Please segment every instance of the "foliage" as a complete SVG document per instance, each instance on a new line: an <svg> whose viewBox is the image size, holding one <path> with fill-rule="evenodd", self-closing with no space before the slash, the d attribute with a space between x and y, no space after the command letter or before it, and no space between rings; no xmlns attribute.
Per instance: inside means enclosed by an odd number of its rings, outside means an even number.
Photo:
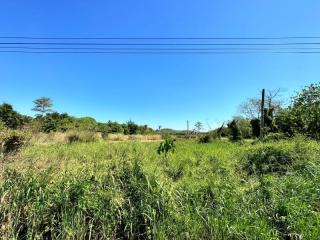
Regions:
<svg viewBox="0 0 320 240"><path fill-rule="evenodd" d="M10 104L4 103L0 105L0 119L4 125L4 126L8 128L15 129L22 127L24 123L24 120L26 120L26 118L14 110L12 106Z"/></svg>
<svg viewBox="0 0 320 240"><path fill-rule="evenodd" d="M299 133L304 133L315 138L320 138L320 84L311 84L303 89L297 95L293 97L293 101L292 105L290 109L290 114L294 115L295 127Z"/></svg>
<svg viewBox="0 0 320 240"><path fill-rule="evenodd" d="M247 119L242 117L234 117L235 122L236 121L239 128L242 134L242 137L247 139L252 137L252 130L250 122L251 121Z"/></svg>
<svg viewBox="0 0 320 240"><path fill-rule="evenodd" d="M0 131L4 129L5 128L5 124L0 120Z"/></svg>
<svg viewBox="0 0 320 240"><path fill-rule="evenodd" d="M168 158L168 154L171 152L174 153L176 149L176 145L175 142L176 140L170 137L166 137L163 142L161 142L157 150L157 152L159 155L163 154L166 160Z"/></svg>
<svg viewBox="0 0 320 240"><path fill-rule="evenodd" d="M139 126L132 121L131 120L127 122L127 128L124 129L124 133L130 135L137 134L138 132L138 130Z"/></svg>
<svg viewBox="0 0 320 240"><path fill-rule="evenodd" d="M213 141L213 135L211 134L205 134L199 137L199 143L209 143Z"/></svg>
<svg viewBox="0 0 320 240"><path fill-rule="evenodd" d="M73 128L73 121L75 120L66 113L58 114L60 113L54 112L52 113L48 113L46 116L39 120L42 124L41 128L43 132L47 132L46 133L59 131L64 132L68 130Z"/></svg>
<svg viewBox="0 0 320 240"><path fill-rule="evenodd" d="M241 129L240 129L236 120L232 120L229 124L228 122L228 127L230 130L231 135L230 138L233 141L239 141L243 138L242 137Z"/></svg>
<svg viewBox="0 0 320 240"><path fill-rule="evenodd" d="M33 111L38 112L37 116L41 117L48 113L52 111L52 105L53 107L52 100L49 98L45 97L41 97L33 101L34 105L35 105L34 108L32 108Z"/></svg>
<svg viewBox="0 0 320 240"><path fill-rule="evenodd" d="M75 128L81 131L96 131L98 127L98 125L95 119L90 117L83 117L79 118L74 118L74 122Z"/></svg>
<svg viewBox="0 0 320 240"><path fill-rule="evenodd" d="M284 150L280 148L276 148L268 146L265 146L258 148L254 151L249 153L247 157L247 162L245 166L245 170L250 174L259 174L257 175L268 173L285 173L292 164L295 159L293 154Z"/></svg>

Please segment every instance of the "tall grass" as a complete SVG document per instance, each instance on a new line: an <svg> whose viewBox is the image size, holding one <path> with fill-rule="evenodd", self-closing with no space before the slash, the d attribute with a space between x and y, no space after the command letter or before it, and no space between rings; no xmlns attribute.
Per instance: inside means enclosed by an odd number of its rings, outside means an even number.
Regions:
<svg viewBox="0 0 320 240"><path fill-rule="evenodd" d="M0 239L7 239L283 239L317 239L320 235L320 191L320 148L318 143L303 139L296 139L276 142L251 144L252 143L235 144L219 140L206 144L199 144L194 141L178 141L175 155L171 155L165 164L162 157L156 154L158 143L121 142L117 143L96 142L29 146L17 154L14 161L5 163L0 178ZM269 166L283 157L290 159L290 165L285 161L281 162L281 172ZM261 163L262 168L269 171L248 171L248 166Z"/></svg>

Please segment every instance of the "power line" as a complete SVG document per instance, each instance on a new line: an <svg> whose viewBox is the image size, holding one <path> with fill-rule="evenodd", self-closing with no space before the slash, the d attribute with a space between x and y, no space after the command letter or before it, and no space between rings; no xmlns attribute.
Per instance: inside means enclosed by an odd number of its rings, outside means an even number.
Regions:
<svg viewBox="0 0 320 240"><path fill-rule="evenodd" d="M0 36L0 39L14 39L37 40L279 40L302 39L320 39L320 36L292 36L270 37L40 37L18 36Z"/></svg>
<svg viewBox="0 0 320 240"><path fill-rule="evenodd" d="M316 41L297 41L300 39L320 39L320 37L311 36L283 37L189 37L46 37L8 36L0 36L0 47L1 53L41 53L82 53L127 54L245 54L260 53L283 54L315 54L319 53L320 47L320 42ZM226 40L238 40L231 42ZM5 39L8 41L1 41L1 39ZM254 40L253 42L243 40ZM268 40L277 40L271 42Z"/></svg>
<svg viewBox="0 0 320 240"><path fill-rule="evenodd" d="M212 51L154 51L135 51L137 52L131 51L77 51L34 51L12 50L0 50L0 53L20 53L41 54L128 54L126 55L134 54L132 55L141 54L197 54L195 55L201 54L210 55L210 54L214 55L233 54L255 54L257 53L262 54L260 53L269 54L319 54L320 52L320 51L273 51L265 52L249 51L231 52L233 51L224 52L218 51L220 52Z"/></svg>
<svg viewBox="0 0 320 240"><path fill-rule="evenodd" d="M92 43L74 42L0 42L0 45L67 45L65 46L71 45L88 46L92 45L93 46L126 46L282 46L303 45L320 45L320 42L303 42L281 43L96 43L90 42Z"/></svg>
<svg viewBox="0 0 320 240"><path fill-rule="evenodd" d="M184 48L140 48L142 47L136 48L119 48L87 47L36 47L14 46L0 46L0 49L12 49L33 50L104 50L108 51L113 50L118 50L131 51L135 50L148 51L181 51L194 51L198 50L205 51L219 51L224 50L232 51L236 50L240 51L245 50L243 51L250 50L260 51L277 50L320 50L320 47L291 47L285 48L281 47L263 48L241 48L243 47L237 48Z"/></svg>

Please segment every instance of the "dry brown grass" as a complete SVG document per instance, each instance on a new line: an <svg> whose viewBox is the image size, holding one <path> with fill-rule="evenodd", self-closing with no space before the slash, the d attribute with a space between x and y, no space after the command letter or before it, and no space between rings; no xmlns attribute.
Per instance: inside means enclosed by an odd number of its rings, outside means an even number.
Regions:
<svg viewBox="0 0 320 240"><path fill-rule="evenodd" d="M149 141L157 141L161 140L161 135L139 135L141 134L133 135L115 134L108 134L107 140L112 141L138 141L142 142Z"/></svg>

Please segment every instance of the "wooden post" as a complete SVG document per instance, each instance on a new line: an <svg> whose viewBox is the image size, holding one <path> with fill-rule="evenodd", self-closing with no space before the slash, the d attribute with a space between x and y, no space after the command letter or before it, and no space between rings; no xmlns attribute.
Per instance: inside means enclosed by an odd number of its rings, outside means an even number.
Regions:
<svg viewBox="0 0 320 240"><path fill-rule="evenodd" d="M263 89L262 92L261 107L261 113L260 128L260 139L262 140L264 136L264 111L265 95L265 89Z"/></svg>
<svg viewBox="0 0 320 240"><path fill-rule="evenodd" d="M189 121L187 119L187 136L189 139Z"/></svg>

